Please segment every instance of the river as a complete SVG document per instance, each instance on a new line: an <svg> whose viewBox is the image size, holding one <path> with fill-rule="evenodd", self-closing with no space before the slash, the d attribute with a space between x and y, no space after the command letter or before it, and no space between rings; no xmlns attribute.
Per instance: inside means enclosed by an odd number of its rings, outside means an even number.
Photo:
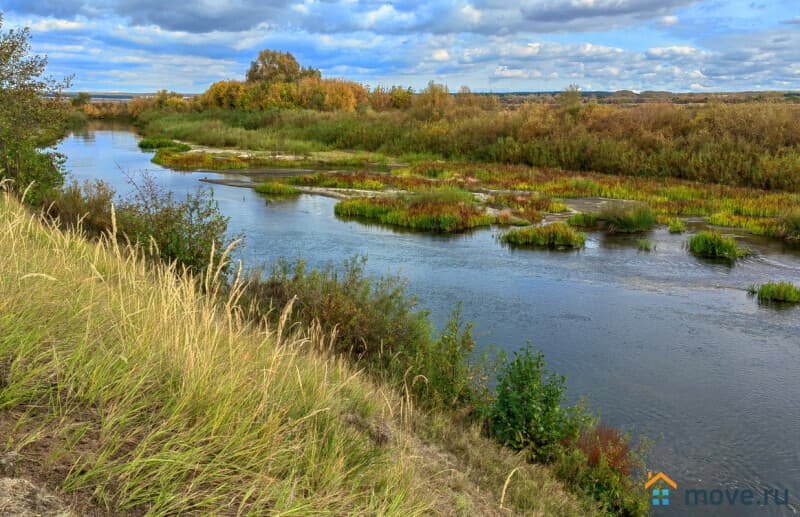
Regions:
<svg viewBox="0 0 800 517"><path fill-rule="evenodd" d="M356 255L368 256L367 272L374 275L399 274L408 280L410 290L440 325L460 299L466 318L474 321L479 346L494 345L511 352L529 340L544 352L549 367L567 376L568 394L573 401L584 397L606 422L656 440L648 457L648 468L667 473L682 489L731 490L753 489L761 494L765 488L790 491L789 505L732 506L681 508L682 499L673 500L671 510L655 510L655 514L793 515L800 511L800 308L763 307L745 292L751 283L785 279L800 285L800 254L774 241L752 239L745 242L759 253L732 266L695 259L684 250L686 235L672 235L662 228L649 233L657 248L652 254L638 251L635 237L613 237L590 232L586 250L571 253L510 249L497 242L498 229L485 229L455 236L433 236L337 219L333 213L334 199L304 195L294 200L268 203L251 189L214 185L213 189L222 212L230 218L229 232L246 236L240 255L247 265L267 264L279 258L304 258L311 266L337 264ZM95 124L64 139L58 149L67 156L67 168L77 180L101 178L123 194L128 190L124 172L151 171L159 183L180 196L201 186L200 178L222 176L212 172L175 172L150 163L151 154L138 150L137 137L126 125Z"/></svg>

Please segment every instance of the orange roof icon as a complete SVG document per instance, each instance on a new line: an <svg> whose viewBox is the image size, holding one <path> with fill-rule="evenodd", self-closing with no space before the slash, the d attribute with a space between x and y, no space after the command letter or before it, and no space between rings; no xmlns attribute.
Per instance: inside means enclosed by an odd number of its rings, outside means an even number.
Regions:
<svg viewBox="0 0 800 517"><path fill-rule="evenodd" d="M666 483L674 489L677 489L677 484L668 476L662 472L658 472L654 477L651 472L648 472L648 480L645 484L645 489L647 489L660 480Z"/></svg>

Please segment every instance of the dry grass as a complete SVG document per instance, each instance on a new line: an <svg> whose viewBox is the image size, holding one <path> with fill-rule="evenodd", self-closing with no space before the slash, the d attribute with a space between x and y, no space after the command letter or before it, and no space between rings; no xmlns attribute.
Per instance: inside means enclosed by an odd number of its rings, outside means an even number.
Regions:
<svg viewBox="0 0 800 517"><path fill-rule="evenodd" d="M90 243L77 234L46 227L8 196L0 198L0 245L5 251L0 266L0 420L12 428L1 447L22 457L40 450L42 464L62 462L69 466L58 481L62 490L87 494L97 505L115 513L149 514L341 514L396 515L502 513L498 503L508 474L519 467L526 475L515 475L503 504L518 514L586 515L592 508L564 490L546 469L528 466L475 433L462 436L464 455L446 462L430 451L446 451L441 441L421 442L414 430L438 425L458 430L449 416L414 413L410 399L366 377L349 363L328 353L331 338L316 329L258 326L244 322L235 306L237 286L230 298L220 295L213 270L198 280L162 265L148 264L109 241Z"/></svg>

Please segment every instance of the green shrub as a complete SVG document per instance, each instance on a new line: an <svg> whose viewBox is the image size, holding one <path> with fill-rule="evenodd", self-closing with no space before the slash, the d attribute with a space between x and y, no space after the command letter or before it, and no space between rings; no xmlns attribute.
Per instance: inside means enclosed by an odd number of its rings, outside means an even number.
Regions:
<svg viewBox="0 0 800 517"><path fill-rule="evenodd" d="M687 229L686 223L680 218L670 218L668 221L668 228L670 233L684 233Z"/></svg>
<svg viewBox="0 0 800 517"><path fill-rule="evenodd" d="M753 285L749 290L750 294L758 296L758 300L762 302L777 302L800 303L800 288L789 282L783 281L781 282L768 282L759 286Z"/></svg>
<svg viewBox="0 0 800 517"><path fill-rule="evenodd" d="M657 221L656 215L650 208L640 205L632 206L614 205L604 208L598 215L598 219L602 221L607 231L614 233L634 233L646 231L651 229L656 225Z"/></svg>
<svg viewBox="0 0 800 517"><path fill-rule="evenodd" d="M566 441L577 439L582 417L576 407L565 408L565 378L548 371L544 362L543 354L529 344L514 354L514 358L502 368L497 378L496 395L487 412L488 423L491 435L501 443L513 449L527 451L531 458L540 461L552 461L560 454Z"/></svg>
<svg viewBox="0 0 800 517"><path fill-rule="evenodd" d="M292 186L277 182L266 182L256 185L255 190L257 193L270 196L282 197L299 195L302 191Z"/></svg>
<svg viewBox="0 0 800 517"><path fill-rule="evenodd" d="M175 261L180 265L197 272L204 270L212 260L218 264L231 241L226 235L228 218L222 215L211 191L201 188L181 201L175 200L172 193L159 186L151 174L143 172L140 178L129 177L129 182L133 187L133 193L115 204L117 237L139 245L141 250L151 256L169 262ZM59 219L62 226L75 226L80 222L84 230L91 236L111 233L112 229L111 205L114 198L114 189L101 181L81 184L73 183L61 191L50 193L48 215Z"/></svg>
<svg viewBox="0 0 800 517"><path fill-rule="evenodd" d="M515 245L539 247L555 249L568 249L581 248L585 245L586 236L563 223L554 223L549 225L513 229L502 235L501 240L506 243Z"/></svg>
<svg viewBox="0 0 800 517"><path fill-rule="evenodd" d="M690 237L688 243L689 249L694 255L709 258L724 258L732 261L749 253L747 250L740 249L733 238L723 236L715 231L702 231Z"/></svg>

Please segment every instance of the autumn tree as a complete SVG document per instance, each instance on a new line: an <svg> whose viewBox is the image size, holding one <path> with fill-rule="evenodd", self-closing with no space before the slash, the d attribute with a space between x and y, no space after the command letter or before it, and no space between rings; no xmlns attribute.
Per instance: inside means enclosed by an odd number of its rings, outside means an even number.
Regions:
<svg viewBox="0 0 800 517"><path fill-rule="evenodd" d="M319 70L309 67L301 67L293 55L289 52L283 52L266 49L259 52L257 59L252 62L246 76L247 82L264 82L269 83L292 82L296 82L303 78L314 78L319 79L321 75Z"/></svg>
<svg viewBox="0 0 800 517"><path fill-rule="evenodd" d="M69 106L61 92L68 86L69 80L59 82L43 75L47 62L46 57L31 54L29 29L0 32L0 178L12 180L15 188L23 189L32 184L29 201L37 203L45 191L59 186L63 183L64 175L62 168L63 159L59 154L46 149L58 140L63 133ZM2 28L2 19L0 15L0 28Z"/></svg>

